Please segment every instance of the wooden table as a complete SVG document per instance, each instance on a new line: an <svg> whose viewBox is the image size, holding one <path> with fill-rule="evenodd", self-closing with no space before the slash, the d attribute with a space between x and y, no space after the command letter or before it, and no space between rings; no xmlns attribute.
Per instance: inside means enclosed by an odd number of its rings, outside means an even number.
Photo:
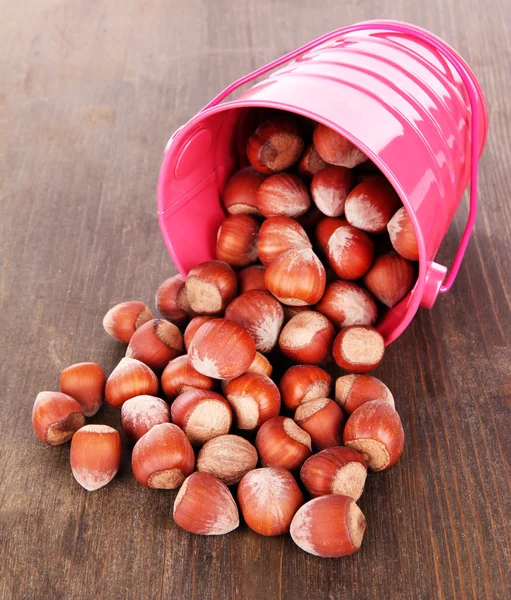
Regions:
<svg viewBox="0 0 511 600"><path fill-rule="evenodd" d="M425 2L360 0L268 1L178 1L0 0L0 383L0 595L2 599L161 598L319 599L511 599L510 393L511 165L510 7L508 0L495 0L489 7L471 0L432 0ZM235 78L332 28L375 17L408 20L432 30L457 48L474 69L487 95L491 130L480 172L480 210L476 229L454 289L429 311L421 310L404 335L391 346L379 374L395 392L406 433L406 451L400 462L388 472L371 476L360 503L369 523L361 552L342 560L319 560L300 551L287 536L267 540L242 527L230 537L198 538L179 530L170 519L174 493L144 490L132 477L128 451L118 478L103 490L87 494L71 477L68 446L45 448L33 435L29 416L37 391L57 388L60 369L76 361L96 360L110 372L125 350L102 331L101 317L112 304L135 297L151 302L159 282L176 272L161 240L156 216L155 190L162 151L170 134ZM440 263L450 264L468 212L464 202L437 257ZM95 418L120 428L119 412L106 406Z"/></svg>

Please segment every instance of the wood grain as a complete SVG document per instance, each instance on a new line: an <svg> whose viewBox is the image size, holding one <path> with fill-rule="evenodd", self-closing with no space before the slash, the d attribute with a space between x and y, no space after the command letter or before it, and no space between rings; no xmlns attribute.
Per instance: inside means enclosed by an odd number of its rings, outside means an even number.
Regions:
<svg viewBox="0 0 511 600"><path fill-rule="evenodd" d="M510 432L511 354L509 350L511 289L511 165L510 3L496 0L489 7L473 0L385 0L229 1L99 0L0 0L0 383L0 598L49 599L115 598L266 599L504 599L511 599L511 439ZM243 528L228 537L197 538L177 529L170 518L173 494L142 489L131 475L128 451L120 475L107 488L89 495L74 482L69 467L69 447L45 448L34 438L30 423L31 406L38 390L57 388L60 368L79 360L98 360L110 373L124 350L102 332L101 317L113 303L134 297L151 302L159 282L175 271L161 241L156 216L155 189L162 152L169 135L236 77L335 27L378 16L407 20L432 30L457 48L476 72L488 98L490 135L481 167L481 206L476 229L454 289L429 311L422 310L407 331L391 348L379 373L395 393L407 436L406 454L391 471L371 476L360 504L369 521L366 538L360 553L342 560L318 560L299 551L288 537L265 539ZM461 207L437 259L446 265L453 256L467 215L465 206ZM119 412L105 407L96 418L119 428Z"/></svg>

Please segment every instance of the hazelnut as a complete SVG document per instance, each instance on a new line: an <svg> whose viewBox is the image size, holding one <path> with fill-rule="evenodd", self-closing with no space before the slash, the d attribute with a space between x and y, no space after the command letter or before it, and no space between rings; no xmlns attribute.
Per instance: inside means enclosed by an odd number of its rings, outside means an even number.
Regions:
<svg viewBox="0 0 511 600"><path fill-rule="evenodd" d="M184 290L185 282L184 278L179 274L165 280L159 287L156 294L155 302L157 310L168 320L177 325L182 325L188 321L188 312L179 306L179 294Z"/></svg>
<svg viewBox="0 0 511 600"><path fill-rule="evenodd" d="M273 368L270 362L265 356L258 352L256 352L255 358L247 370L248 373L258 373L270 377L272 374Z"/></svg>
<svg viewBox="0 0 511 600"><path fill-rule="evenodd" d="M257 248L259 224L253 217L245 214L238 214L227 217L220 227L218 231L216 246L216 255L217 259L224 261L232 267L245 267L254 263L257 259Z"/></svg>
<svg viewBox="0 0 511 600"><path fill-rule="evenodd" d="M81 405L85 417L90 417L97 413L103 401L106 378L100 365L93 362L76 363L66 368L61 372L60 379L60 391L74 398Z"/></svg>
<svg viewBox="0 0 511 600"><path fill-rule="evenodd" d="M354 325L375 325L378 315L378 311L376 303L374 299L369 292L358 285L354 283L345 281L335 281L327 285L324 295L316 306L316 310L327 317L336 327L342 328Z"/></svg>
<svg viewBox="0 0 511 600"><path fill-rule="evenodd" d="M151 311L143 302L137 301L128 301L116 305L107 312L103 320L103 326L106 332L113 337L121 342L128 343L136 329L153 318Z"/></svg>
<svg viewBox="0 0 511 600"><path fill-rule="evenodd" d="M270 419L261 425L256 438L256 446L261 462L263 466L281 467L291 471L299 469L305 460L311 455L312 449L310 435L302 429L290 418L277 416Z"/></svg>
<svg viewBox="0 0 511 600"><path fill-rule="evenodd" d="M346 138L332 129L322 124L318 124L313 134L313 141L316 151L323 160L332 165L341 166L348 168L353 168L367 160L365 154Z"/></svg>
<svg viewBox="0 0 511 600"><path fill-rule="evenodd" d="M326 360L330 354L335 333L334 328L330 321L320 313L312 311L306 311L298 314L291 318L281 331L279 338L279 347L282 353L292 360L302 363L318 364Z"/></svg>
<svg viewBox="0 0 511 600"><path fill-rule="evenodd" d="M317 398L321 398L328 397L331 389L331 378L329 374L321 368L314 365L295 365L287 370L282 377L280 383L280 389L282 401L287 408L294 410L301 404Z"/></svg>
<svg viewBox="0 0 511 600"><path fill-rule="evenodd" d="M125 401L136 396L143 395L157 395L159 387L158 379L152 370L145 364L138 360L125 357L119 363L107 380L105 388L105 398L107 403L115 407L120 408Z"/></svg>
<svg viewBox="0 0 511 600"><path fill-rule="evenodd" d="M134 443L138 440L154 426L160 424L170 422L170 411L167 403L157 397L148 395L140 395L126 401L121 408L121 421L123 429L129 439Z"/></svg>
<svg viewBox="0 0 511 600"><path fill-rule="evenodd" d="M193 472L195 464L195 456L191 445L185 434L177 425L169 423L162 423L154 426L139 439L134 447L132 455L132 464L133 472L138 482L149 488L158 489L174 489L180 486L186 478Z"/></svg>
<svg viewBox="0 0 511 600"><path fill-rule="evenodd" d="M223 313L226 307L236 295L237 283L236 275L230 266L225 262L217 260L202 263L191 269L186 279L185 286L186 297L190 307L195 313L205 315L219 315Z"/></svg>
<svg viewBox="0 0 511 600"><path fill-rule="evenodd" d="M340 495L327 495L310 500L299 509L291 522L290 531L293 541L304 551L317 556L335 558L345 556L356 552L360 547L366 527L366 520L361 510L351 497Z"/></svg>
<svg viewBox="0 0 511 600"><path fill-rule="evenodd" d="M350 374L338 378L335 387L335 400L344 411L350 414L366 402L373 400L381 400L388 403L393 409L395 406L393 395L387 386L377 378L369 375L361 374Z"/></svg>
<svg viewBox="0 0 511 600"><path fill-rule="evenodd" d="M263 122L249 138L246 149L247 156L252 166L260 172L269 174L285 170L297 162L303 152L304 144L300 128L292 118L285 116L280 116Z"/></svg>
<svg viewBox="0 0 511 600"><path fill-rule="evenodd" d="M186 328L183 336L185 348L188 351L190 345L193 338L197 332L200 327L205 323L213 319L213 317L207 316L197 316L192 318Z"/></svg>
<svg viewBox="0 0 511 600"><path fill-rule="evenodd" d="M265 282L268 290L284 304L294 306L314 304L320 300L324 293L326 282L326 272L321 262L315 254L312 249L303 249L299 250L289 250L278 256L276 260L267 267L265 275Z"/></svg>
<svg viewBox="0 0 511 600"><path fill-rule="evenodd" d="M206 535L219 535L228 533L239 527L239 515L237 506L228 487L222 482L208 473L194 472L184 482L175 499L173 511L174 520L178 526L191 533Z"/></svg>
<svg viewBox="0 0 511 600"><path fill-rule="evenodd" d="M72 473L77 482L88 491L94 491L108 484L115 476L120 466L121 461L122 447L119 433L111 427L104 425L86 425L75 433L71 441L70 458Z"/></svg>
<svg viewBox="0 0 511 600"><path fill-rule="evenodd" d="M298 217L307 212L311 205L311 201L307 187L299 177L288 173L279 173L269 177L259 186L256 197L257 199L257 207L260 213L267 218L271 217L284 216L294 218Z"/></svg>
<svg viewBox="0 0 511 600"><path fill-rule="evenodd" d="M374 400L365 403L354 411L347 421L343 436L345 446L349 447L361 453L365 459L369 468L374 471L381 471L389 468L400 458L404 447L404 433L400 418L397 412L386 401Z"/></svg>
<svg viewBox="0 0 511 600"><path fill-rule="evenodd" d="M347 168L340 166L329 166L319 171L312 179L311 186L311 195L315 204L322 213L329 217L337 217L343 214L346 199L354 184L354 177L351 171Z"/></svg>
<svg viewBox="0 0 511 600"><path fill-rule="evenodd" d="M228 181L226 185L222 196L225 208L229 214L259 214L256 204L256 192L259 186L265 178L265 175L250 167L246 167L234 173Z"/></svg>
<svg viewBox="0 0 511 600"><path fill-rule="evenodd" d="M172 404L171 409L172 421L182 429L192 444L199 445L215 437L228 433L232 423L232 411L227 401L220 395L211 391L194 389L184 393L177 397Z"/></svg>
<svg viewBox="0 0 511 600"><path fill-rule="evenodd" d="M363 492L367 475L367 468L366 463L362 455L354 449L342 446L328 448L312 456L305 461L300 471L300 478L312 497L322 496L332 494L338 494L348 496L357 501Z"/></svg>
<svg viewBox="0 0 511 600"><path fill-rule="evenodd" d="M399 254L406 259L414 261L419 261L419 253L417 240L413 225L406 209L402 206L394 215L387 224L387 228L392 245Z"/></svg>
<svg viewBox="0 0 511 600"><path fill-rule="evenodd" d="M283 307L272 295L267 292L259 290L252 290L236 298L230 303L225 312L225 318L236 323L247 331L253 339L257 350L261 352L270 352L276 344L284 319Z"/></svg>
<svg viewBox="0 0 511 600"><path fill-rule="evenodd" d="M313 447L320 450L342 444L342 430L344 425L345 419L343 412L337 404L328 398L317 398L301 404L297 408L294 417L295 422L305 431L310 435Z"/></svg>
<svg viewBox="0 0 511 600"><path fill-rule="evenodd" d="M401 205L399 198L390 183L383 177L370 179L356 185L346 198L345 209L346 218L350 224L357 228L370 233L382 233L386 230L388 222Z"/></svg>
<svg viewBox="0 0 511 600"><path fill-rule="evenodd" d="M339 220L340 224L331 231L323 248L329 265L337 277L347 280L353 280L361 278L368 270L373 262L374 252L374 244L368 235L362 231ZM320 235L324 235L320 225L317 230L319 239Z"/></svg>
<svg viewBox="0 0 511 600"><path fill-rule="evenodd" d="M64 393L44 391L39 393L36 398L33 408L32 415L32 423L34 431L41 441L51 446L63 444L72 438L73 434L85 424L85 419L82 407L78 403L75 399Z"/></svg>
<svg viewBox="0 0 511 600"><path fill-rule="evenodd" d="M178 396L183 393L192 389L213 390L215 383L213 379L196 371L190 362L187 355L183 355L176 358L169 362L162 373L161 380L161 385L166 397L170 400L174 400Z"/></svg>
<svg viewBox="0 0 511 600"><path fill-rule="evenodd" d="M288 217L280 216L267 218L261 226L259 233L258 244L258 252L259 260L266 266L275 260L279 255L288 250L295 249L303 249L312 247L309 239L303 227L296 221Z"/></svg>
<svg viewBox="0 0 511 600"><path fill-rule="evenodd" d="M389 308L393 307L396 304L408 293L414 284L415 276L415 269L412 263L399 255L394 253L388 253L377 257L372 266L365 276L364 281L365 285L374 296Z"/></svg>
<svg viewBox="0 0 511 600"><path fill-rule="evenodd" d="M299 162L297 170L299 175L308 182L317 173L329 165L319 156L319 155L311 143L305 150Z"/></svg>
<svg viewBox="0 0 511 600"><path fill-rule="evenodd" d="M193 367L201 373L215 379L232 379L244 373L254 360L256 352L255 344L249 333L237 324L226 319L215 319L206 323L198 330L189 347L189 359Z"/></svg>
<svg viewBox="0 0 511 600"><path fill-rule="evenodd" d="M294 478L287 470L280 468L267 467L253 470L247 473L242 479L238 488L237 496L239 505L246 523L255 532L265 536L277 536L288 532L292 520L295 514L304 501L303 495Z"/></svg>
<svg viewBox="0 0 511 600"><path fill-rule="evenodd" d="M265 267L261 265L252 265L245 268L238 272L238 277L239 293L241 294L253 290L261 290L266 291L266 286L264 282Z"/></svg>
<svg viewBox="0 0 511 600"><path fill-rule="evenodd" d="M333 356L336 363L342 368L353 373L365 373L374 369L382 362L384 356L385 348L383 337L374 328L367 326L352 326L344 329L338 334L334 341L333 348Z"/></svg>
<svg viewBox="0 0 511 600"><path fill-rule="evenodd" d="M214 476L229 486L238 483L244 475L256 467L258 457L256 449L250 442L239 436L235 435L222 435L210 440L203 446L198 455L197 462L197 470Z"/></svg>
<svg viewBox="0 0 511 600"><path fill-rule="evenodd" d="M280 410L280 392L275 383L265 375L254 373L246 373L232 380L227 385L225 391L226 397L236 417L236 426L243 430L253 430L269 419L278 415Z"/></svg>
<svg viewBox="0 0 511 600"><path fill-rule="evenodd" d="M126 353L126 357L139 360L147 365L156 372L160 372L170 361L183 352L183 338L181 333L177 326L163 319L153 319L138 328L131 338Z"/></svg>

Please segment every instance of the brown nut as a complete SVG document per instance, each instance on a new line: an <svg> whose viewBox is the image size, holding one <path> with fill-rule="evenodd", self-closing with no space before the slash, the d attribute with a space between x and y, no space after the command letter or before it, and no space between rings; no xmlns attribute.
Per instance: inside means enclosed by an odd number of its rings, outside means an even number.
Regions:
<svg viewBox="0 0 511 600"><path fill-rule="evenodd" d="M211 474L229 486L238 483L246 473L255 468L258 460L257 452L254 446L250 442L239 436L235 435L222 435L206 442L198 454L197 463L197 470Z"/></svg>

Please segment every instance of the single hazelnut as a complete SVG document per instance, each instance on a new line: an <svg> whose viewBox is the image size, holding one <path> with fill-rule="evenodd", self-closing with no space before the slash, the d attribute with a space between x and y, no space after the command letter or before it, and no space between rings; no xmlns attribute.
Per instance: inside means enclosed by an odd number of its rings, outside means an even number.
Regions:
<svg viewBox="0 0 511 600"><path fill-rule="evenodd" d="M237 506L228 487L218 479L207 473L194 472L184 482L177 495L174 503L173 514L174 520L178 526L191 533L205 535L219 535L228 533L239 527L239 515Z"/></svg>
<svg viewBox="0 0 511 600"><path fill-rule="evenodd" d="M197 462L197 470L201 472L205 472L216 477L228 486L234 485L240 481L244 475L256 467L258 456L255 448L248 440L236 435L222 435L208 441L201 449L198 455Z"/></svg>
<svg viewBox="0 0 511 600"><path fill-rule="evenodd" d="M256 446L261 462L262 466L281 467L291 471L299 469L303 463L312 453L311 439L310 435L298 426L292 419L285 417L278 416L270 419L261 425L256 437Z"/></svg>
<svg viewBox="0 0 511 600"><path fill-rule="evenodd" d="M213 317L207 316L197 316L192 318L186 328L183 336L185 348L188 351L190 345L193 338L197 332L200 327L205 323L213 319Z"/></svg>
<svg viewBox="0 0 511 600"><path fill-rule="evenodd" d="M383 177L366 180L353 188L346 199L345 208L345 212L346 218L350 224L357 228L370 233L383 233L386 229L388 223L401 204L400 200L391 184Z"/></svg>
<svg viewBox="0 0 511 600"><path fill-rule="evenodd" d="M374 245L370 237L362 231L338 219L340 225L334 228L323 247L328 263L332 270L340 279L349 280L353 280L361 278L369 269L373 261L374 253ZM317 230L317 236L324 235L320 225ZM333 220L329 222L333 224Z"/></svg>
<svg viewBox="0 0 511 600"><path fill-rule="evenodd" d="M94 491L108 484L115 476L120 466L122 450L121 438L117 430L105 425L95 425L91 424L83 427L74 434L71 442L70 461L73 475L77 482L88 491Z"/></svg>
<svg viewBox="0 0 511 600"><path fill-rule="evenodd" d="M304 249L300 250L289 250L278 256L276 260L267 267L265 275L265 282L268 290L284 304L293 306L308 305L314 304L320 300L324 293L326 282L326 273L323 265L312 249Z"/></svg>
<svg viewBox="0 0 511 600"><path fill-rule="evenodd" d="M280 410L280 392L275 383L265 375L254 373L246 373L228 382L224 392L236 418L236 426L242 430L254 430L267 420L278 415Z"/></svg>
<svg viewBox="0 0 511 600"><path fill-rule="evenodd" d="M334 328L331 322L323 315L317 312L311 311L306 311L298 314L291 318L287 324L283 327L278 340L280 349L283 354L292 360L301 363L317 364L325 361L331 353L332 345L335 334Z"/></svg>
<svg viewBox="0 0 511 600"><path fill-rule="evenodd" d="M347 414L351 414L364 403L373 400L381 400L388 403L392 408L396 408L393 396L388 387L381 381L375 377L364 374L351 374L337 378L335 386L335 400Z"/></svg>
<svg viewBox="0 0 511 600"><path fill-rule="evenodd" d="M183 355L176 358L169 362L162 373L161 380L161 385L166 397L170 400L174 400L178 396L183 393L192 389L212 390L215 385L215 381L211 378L198 372L191 364L187 355Z"/></svg>
<svg viewBox="0 0 511 600"><path fill-rule="evenodd" d="M149 488L158 489L174 489L180 486L186 478L193 472L195 464L195 456L191 445L185 434L177 425L169 423L161 423L154 426L141 437L135 444L132 455L132 464L133 472L138 482Z"/></svg>
<svg viewBox="0 0 511 600"><path fill-rule="evenodd" d="M261 226L259 233L258 244L258 256L260 261L266 266L275 260L279 255L288 250L295 249L303 249L312 247L311 243L303 227L295 220L288 217L280 216L267 218Z"/></svg>
<svg viewBox="0 0 511 600"><path fill-rule="evenodd" d="M75 399L64 393L44 391L39 393L36 398L33 408L32 415L32 423L34 431L41 441L51 446L63 444L72 438L73 434L85 424L85 420L83 409Z"/></svg>
<svg viewBox="0 0 511 600"><path fill-rule="evenodd" d="M326 371L315 365L295 365L288 369L281 378L279 386L283 403L289 410L294 410L301 404L317 398L323 398L329 396L331 388L331 377Z"/></svg>
<svg viewBox="0 0 511 600"><path fill-rule="evenodd" d="M272 350L276 343L284 320L283 308L279 301L267 292L259 290L253 290L243 294L232 301L226 309L225 318L236 323L247 331L253 339L257 350L264 353Z"/></svg>
<svg viewBox="0 0 511 600"><path fill-rule="evenodd" d="M415 269L413 263L399 255L394 253L387 253L377 257L372 266L366 274L364 278L364 283L371 293L381 302L390 308L399 302L410 290L413 286L415 279Z"/></svg>
<svg viewBox="0 0 511 600"><path fill-rule="evenodd" d="M272 374L273 368L269 360L263 355L259 352L256 352L255 358L251 364L247 369L247 373L258 373L270 377Z"/></svg>
<svg viewBox="0 0 511 600"><path fill-rule="evenodd" d="M297 172L305 181L310 181L312 177L323 169L329 165L319 156L319 155L311 143L305 150L298 164Z"/></svg>
<svg viewBox="0 0 511 600"><path fill-rule="evenodd" d="M263 122L249 138L246 149L248 159L253 167L260 172L269 174L285 170L297 162L303 152L304 144L301 131L295 120L286 116L280 116Z"/></svg>
<svg viewBox="0 0 511 600"><path fill-rule="evenodd" d="M342 368L353 373L365 373L374 369L379 366L383 359L385 350L385 346L383 338L380 333L373 328L368 326L352 326L344 329L336 336L333 346L333 356L336 363Z"/></svg>
<svg viewBox="0 0 511 600"><path fill-rule="evenodd" d="M202 325L195 335L189 347L188 357L193 367L201 373L215 379L232 379L244 373L254 360L256 352L255 344L249 333L237 324L226 319L214 319Z"/></svg>
<svg viewBox="0 0 511 600"><path fill-rule="evenodd" d="M215 260L217 261L208 261L200 264L190 270L185 283L185 289L187 300L191 309L197 314L214 316L222 314L226 307L236 295L237 285L237 278L231 266L223 261Z"/></svg>
<svg viewBox="0 0 511 600"><path fill-rule="evenodd" d="M418 244L414 228L406 208L401 207L394 215L387 224L387 228L392 245L399 254L406 259L414 261L419 261L419 255Z"/></svg>
<svg viewBox="0 0 511 600"><path fill-rule="evenodd" d="M159 287L156 294L155 302L157 310L167 319L173 323L180 326L185 324L188 319L188 312L179 306L178 299L180 292L184 291L185 281L181 275L178 274L165 280Z"/></svg>
<svg viewBox="0 0 511 600"><path fill-rule="evenodd" d="M365 460L362 455L354 449L342 446L328 448L312 456L305 461L300 471L300 478L312 497L317 497L332 494L338 494L348 496L357 501L362 494L365 485L367 474L367 468Z"/></svg>
<svg viewBox="0 0 511 600"><path fill-rule="evenodd" d="M172 404L171 409L172 422L181 427L192 444L200 445L215 437L228 433L232 423L232 412L228 402L220 395L212 391L193 389L178 396Z"/></svg>
<svg viewBox="0 0 511 600"><path fill-rule="evenodd" d="M298 217L307 212L311 205L311 200L307 187L299 177L289 173L278 173L267 178L259 187L256 194L258 211L265 217L271 217L284 216L294 218Z"/></svg>
<svg viewBox="0 0 511 600"><path fill-rule="evenodd" d="M375 300L369 292L353 282L343 281L335 281L327 285L324 295L316 306L316 310L327 317L336 327L342 328L354 325L375 325L378 315L378 309Z"/></svg>
<svg viewBox="0 0 511 600"><path fill-rule="evenodd" d="M238 488L237 497L240 508L246 523L255 532L265 536L277 536L288 532L292 520L297 511L304 501L303 495L294 478L289 471L282 468L267 467L250 471L243 477Z"/></svg>
<svg viewBox="0 0 511 600"><path fill-rule="evenodd" d="M348 419L343 433L344 445L361 453L365 459L369 468L374 471L381 471L389 468L400 458L404 447L404 433L400 418L397 412L386 401L374 400L365 403L355 410Z"/></svg>
<svg viewBox="0 0 511 600"><path fill-rule="evenodd" d="M332 129L322 124L318 124L313 134L313 141L315 149L321 158L331 165L342 166L350 169L362 163L367 160L366 155L361 151L351 142L346 138Z"/></svg>
<svg viewBox="0 0 511 600"><path fill-rule="evenodd" d="M265 178L265 175L261 173L252 167L246 167L234 173L227 182L222 197L224 205L228 213L233 214L259 214L256 204L256 192L259 186Z"/></svg>
<svg viewBox="0 0 511 600"><path fill-rule="evenodd" d="M238 272L238 285L240 294L253 290L261 290L266 291L266 286L264 282L265 267L262 265L252 265L245 268Z"/></svg>
<svg viewBox="0 0 511 600"><path fill-rule="evenodd" d="M126 401L121 408L121 421L123 429L130 441L136 442L155 425L170 422L170 409L166 402L157 397L148 395L140 395Z"/></svg>
<svg viewBox="0 0 511 600"><path fill-rule="evenodd" d="M106 378L100 365L93 362L76 363L66 368L61 372L60 379L60 391L74 398L81 405L85 417L90 417L97 413L103 401Z"/></svg>
<svg viewBox="0 0 511 600"><path fill-rule="evenodd" d="M312 442L313 448L320 450L342 444L342 432L345 420L345 416L340 407L333 401L327 398L317 398L301 404L297 408L294 417L295 422L305 431L310 435Z"/></svg>
<svg viewBox="0 0 511 600"><path fill-rule="evenodd" d="M136 329L153 318L151 311L143 302L137 301L128 301L116 305L107 312L103 320L103 326L106 332L113 337L121 342L128 343Z"/></svg>
<svg viewBox="0 0 511 600"><path fill-rule="evenodd" d="M354 184L354 177L352 171L346 167L338 166L328 166L313 176L311 183L311 195L315 204L322 213L329 217L337 217L343 214L346 199Z"/></svg>
<svg viewBox="0 0 511 600"><path fill-rule="evenodd" d="M125 401L136 396L148 394L155 396L158 392L159 386L157 377L151 369L145 364L138 360L125 357L119 363L107 380L105 388L105 399L108 404L115 407L120 408Z"/></svg>
<svg viewBox="0 0 511 600"><path fill-rule="evenodd" d="M344 495L326 495L311 500L302 506L295 515L291 523L290 530L291 536L296 545L306 552L316 556L334 558L345 556L354 553L360 548L366 527L366 520L361 510L352 498Z"/></svg>
<svg viewBox="0 0 511 600"><path fill-rule="evenodd" d="M126 351L126 357L138 360L144 363L157 372L161 372L170 360L183 353L184 348L183 341L183 337L177 326L170 322L162 319L153 319L138 328L131 338Z"/></svg>
<svg viewBox="0 0 511 600"><path fill-rule="evenodd" d="M218 231L216 246L216 255L217 259L224 261L231 266L237 268L245 267L252 264L257 261L257 250L259 223L251 216L244 214L238 214L227 217L221 225Z"/></svg>

